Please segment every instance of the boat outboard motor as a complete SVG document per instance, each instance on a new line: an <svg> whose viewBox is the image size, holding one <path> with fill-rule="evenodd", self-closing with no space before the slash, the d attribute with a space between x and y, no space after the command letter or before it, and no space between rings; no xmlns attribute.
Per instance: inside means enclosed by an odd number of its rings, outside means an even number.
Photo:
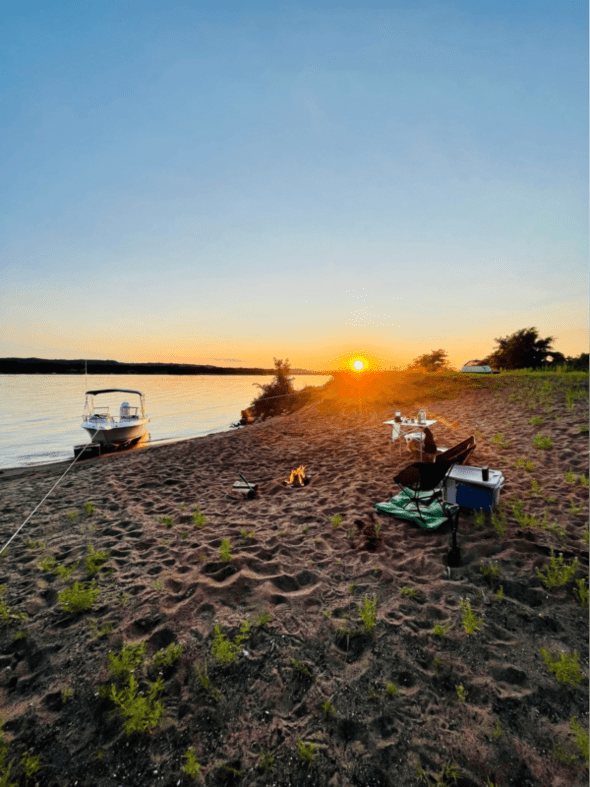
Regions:
<svg viewBox="0 0 590 787"><path fill-rule="evenodd" d="M129 418L131 414L130 409L129 403L125 401L121 403L120 410L120 418L125 418L125 419Z"/></svg>

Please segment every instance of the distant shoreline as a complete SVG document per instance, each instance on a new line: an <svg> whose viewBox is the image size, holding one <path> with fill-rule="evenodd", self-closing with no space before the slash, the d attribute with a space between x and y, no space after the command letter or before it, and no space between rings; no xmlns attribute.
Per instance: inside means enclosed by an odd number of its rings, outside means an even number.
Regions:
<svg viewBox="0 0 590 787"><path fill-rule="evenodd" d="M267 368L251 367L219 367L211 365L178 364L170 363L123 363L111 360L104 361L98 360L54 360L34 358L0 358L0 374L86 374L151 374L192 375L274 375L276 370ZM301 369L292 369L290 374L299 375L321 375L332 374L328 371L313 371Z"/></svg>

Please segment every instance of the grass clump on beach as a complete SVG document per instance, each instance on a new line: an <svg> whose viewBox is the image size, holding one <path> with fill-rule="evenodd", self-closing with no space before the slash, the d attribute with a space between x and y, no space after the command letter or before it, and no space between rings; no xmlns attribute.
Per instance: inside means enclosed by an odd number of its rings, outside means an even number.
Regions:
<svg viewBox="0 0 590 787"><path fill-rule="evenodd" d="M548 436L538 434L533 437L533 446L539 449L543 450L547 450L553 448L553 443L550 437Z"/></svg>
<svg viewBox="0 0 590 787"><path fill-rule="evenodd" d="M167 648L157 651L153 656L151 664L156 669L163 669L172 666L180 657L183 651L183 647L182 643L170 643Z"/></svg>
<svg viewBox="0 0 590 787"><path fill-rule="evenodd" d="M497 561L490 561L492 562L488 565L482 562L480 565L480 572L487 578L492 580L500 578L501 572L499 567Z"/></svg>
<svg viewBox="0 0 590 787"><path fill-rule="evenodd" d="M505 512L503 508L499 507L497 511L493 511L491 515L491 519L492 525L498 537L499 538L503 537L506 531L507 527L506 520L506 516Z"/></svg>
<svg viewBox="0 0 590 787"><path fill-rule="evenodd" d="M461 610L463 614L462 619L463 628L468 635L474 634L478 630L482 628L483 623L483 619L475 614L471 608L469 600L461 600L460 603Z"/></svg>
<svg viewBox="0 0 590 787"><path fill-rule="evenodd" d="M199 508L195 507L191 515L192 520L194 525L198 528L202 528L206 523L206 518Z"/></svg>
<svg viewBox="0 0 590 787"><path fill-rule="evenodd" d="M343 518L341 514L337 514L330 518L330 522L333 528L338 528L341 524L343 520Z"/></svg>
<svg viewBox="0 0 590 787"><path fill-rule="evenodd" d="M498 433L491 438L490 437L490 442L497 447L501 448L505 448L510 447L511 443L505 441L503 433Z"/></svg>
<svg viewBox="0 0 590 787"><path fill-rule="evenodd" d="M516 460L515 467L517 469L525 470L527 472L533 472L536 468L535 464L530 460L525 457L520 457Z"/></svg>
<svg viewBox="0 0 590 787"><path fill-rule="evenodd" d="M575 594L579 600L586 609L589 609L589 591L583 578L576 581Z"/></svg>
<svg viewBox="0 0 590 787"><path fill-rule="evenodd" d="M375 596L371 599L365 597L363 600L363 605L359 610L359 614L365 626L366 631L371 635L376 625L377 613L377 600Z"/></svg>
<svg viewBox="0 0 590 787"><path fill-rule="evenodd" d="M232 558L231 553L231 545L229 539L223 539L220 546L220 557L221 561L226 562L230 562Z"/></svg>
<svg viewBox="0 0 590 787"><path fill-rule="evenodd" d="M143 663L143 658L145 654L146 646L144 642L133 644L123 643L120 654L108 653L109 663L109 671L112 677L117 681L122 682L129 679L130 675L136 670L140 669Z"/></svg>
<svg viewBox="0 0 590 787"><path fill-rule="evenodd" d="M95 549L90 543L88 546L88 551L85 563L85 568L86 572L90 577L98 574L104 563L108 560L110 553L107 551L101 552Z"/></svg>
<svg viewBox="0 0 590 787"><path fill-rule="evenodd" d="M300 758L304 762L313 763L315 756L315 752L316 746L313 744L306 744L299 740L297 742L297 752Z"/></svg>
<svg viewBox="0 0 590 787"><path fill-rule="evenodd" d="M195 665L195 669L201 685L214 701L219 701L222 697L221 692L212 686L211 680L208 674L207 660L206 659L202 670L197 662Z"/></svg>
<svg viewBox="0 0 590 787"><path fill-rule="evenodd" d="M186 762L183 768L183 772L187 774L191 778L195 778L200 775L201 767L195 754L193 749L191 747L184 755Z"/></svg>
<svg viewBox="0 0 590 787"><path fill-rule="evenodd" d="M87 516L91 516L94 513L95 509L96 511L95 506L92 502L88 501L84 505L85 512Z"/></svg>
<svg viewBox="0 0 590 787"><path fill-rule="evenodd" d="M168 528L172 528L175 524L174 519L171 515L166 515L161 517L160 517L158 521L166 527Z"/></svg>
<svg viewBox="0 0 590 787"><path fill-rule="evenodd" d="M435 636L444 637L452 627L452 622L447 622L443 624L437 624L433 627L432 632Z"/></svg>
<svg viewBox="0 0 590 787"><path fill-rule="evenodd" d="M249 636L250 624L249 620L244 620L241 625L240 629L241 633L236 636L233 642L222 633L220 625L217 622L214 627L214 638L211 647L211 652L215 659L225 667L237 662L242 642Z"/></svg>
<svg viewBox="0 0 590 787"><path fill-rule="evenodd" d="M96 587L94 581L86 586L81 582L75 582L71 588L65 589L58 594L58 599L64 611L69 612L78 612L87 610L92 608L100 593L100 589Z"/></svg>
<svg viewBox="0 0 590 787"><path fill-rule="evenodd" d="M553 660L552 655L547 649L541 647L540 651L546 666L549 671L554 673L557 680L561 683L565 683L572 686L577 686L582 683L585 677L579 668L579 654L576 650L569 656L562 652L558 660Z"/></svg>
<svg viewBox="0 0 590 787"><path fill-rule="evenodd" d="M160 676L155 682L150 684L147 695L139 691L139 685L133 674L130 674L128 686L118 690L115 684L110 685L109 698L113 701L119 716L125 720L123 726L127 737L137 732L141 733L150 731L157 727L164 714L164 702L155 698L164 690L164 683Z"/></svg>
<svg viewBox="0 0 590 787"><path fill-rule="evenodd" d="M3 597L7 589L7 585L0 585L0 624L7 624L19 622L27 619L28 615L24 612L15 612L7 607L7 605Z"/></svg>
<svg viewBox="0 0 590 787"><path fill-rule="evenodd" d="M538 569L536 571L537 576L541 579L546 588L560 587L568 583L574 575L577 569L578 561L576 557L570 565L565 564L562 553L560 553L556 559L553 548L551 550L550 565L545 567L542 571Z"/></svg>

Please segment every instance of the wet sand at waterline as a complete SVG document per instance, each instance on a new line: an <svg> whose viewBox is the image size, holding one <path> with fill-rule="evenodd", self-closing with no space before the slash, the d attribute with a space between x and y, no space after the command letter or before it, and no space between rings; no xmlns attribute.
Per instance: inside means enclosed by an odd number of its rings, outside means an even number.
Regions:
<svg viewBox="0 0 590 787"><path fill-rule="evenodd" d="M392 476L414 459L405 448L400 456L383 421L393 417L395 404L379 410L333 410L321 401L240 430L76 464L10 546L0 565L8 618L0 621L0 712L14 778L22 774L22 754L40 756L39 785L169 785L196 783L183 771L191 748L202 768L198 777L205 785L414 785L459 772L458 786L586 785L588 770L571 731L572 718L588 729L588 613L576 594L576 581L588 577L588 493L579 476L588 477L587 398L568 408L564 397L537 411L493 389L468 392L457 399L423 402L437 443L449 447L475 433L478 445L468 464L501 470L506 481L500 497L506 528L501 535L488 518L479 524L470 510L461 509L458 534L462 566L447 570L450 526L431 532L375 511L373 506L397 493ZM161 671L164 715L152 731L126 736L114 702L98 690L111 684L109 652L120 653L123 643L146 643L144 662L134 674L146 696L159 671L148 666L154 654L172 643L183 643L181 658ZM64 470L48 467L1 480L0 538L3 545ZM99 593L91 610L73 613L63 610L58 595L76 581L89 581L84 568L89 546L109 556L94 581ZM566 585L548 590L537 574L549 567L551 548L577 569ZM579 653L580 683L561 683L541 655L542 648L556 660ZM246 620L235 663L224 666L211 652L216 628L234 644ZM553 527L522 527L511 506L519 499L529 514ZM241 472L259 487L251 501L231 489ZM50 554L61 567L80 562L68 579L38 566ZM303 464L310 484L289 489L283 481ZM480 622L471 634L462 625L466 600ZM376 600L376 624L369 633L360 613ZM550 437L551 449L534 448L535 434ZM481 565L500 569L498 578L483 575ZM224 561L219 550L227 538L231 551ZM443 637L432 633L436 624L447 628ZM535 468L516 467L524 456ZM534 414L544 418L539 426L529 424ZM502 432L504 448L491 439ZM10 617L25 611L26 621Z"/></svg>

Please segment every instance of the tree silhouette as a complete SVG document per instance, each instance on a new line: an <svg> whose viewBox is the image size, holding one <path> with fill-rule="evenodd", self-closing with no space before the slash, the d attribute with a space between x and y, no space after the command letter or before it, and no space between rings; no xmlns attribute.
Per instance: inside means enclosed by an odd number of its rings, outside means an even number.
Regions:
<svg viewBox="0 0 590 787"><path fill-rule="evenodd" d="M413 369L417 369L422 368L429 372L438 372L449 368L449 364L447 358L447 354L445 350L439 349L428 354L424 354L413 360L412 365L408 368Z"/></svg>
<svg viewBox="0 0 590 787"><path fill-rule="evenodd" d="M293 403L295 391L292 383L294 378L289 376L291 369L288 358L284 361L279 359L273 358L273 362L275 367L275 376L272 382L267 384L255 384L264 392L252 402L251 407L252 412L255 417L275 415L285 409L289 409Z"/></svg>
<svg viewBox="0 0 590 787"><path fill-rule="evenodd" d="M554 337L548 337L544 339L539 338L537 329L533 327L520 330L507 337L495 339L499 346L483 362L492 366L501 367L505 369L538 368L545 365L549 357L555 356L557 361L564 358L561 354L553 351L551 347Z"/></svg>

